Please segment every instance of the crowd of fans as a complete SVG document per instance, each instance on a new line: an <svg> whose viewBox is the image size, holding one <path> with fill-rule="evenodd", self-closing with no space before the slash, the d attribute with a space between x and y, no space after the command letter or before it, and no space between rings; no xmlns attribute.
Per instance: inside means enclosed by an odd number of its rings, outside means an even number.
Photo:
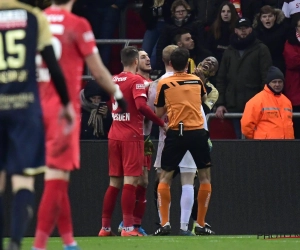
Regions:
<svg viewBox="0 0 300 250"><path fill-rule="evenodd" d="M146 28L141 47L147 52L151 60L151 65L154 72L164 73L164 68L162 60L162 51L167 45L174 44L178 45L183 44L182 34L189 34L185 37L187 45L189 39L190 47L184 46L190 50L190 54L194 64L198 65L205 57L212 56L216 58L220 66L216 76L210 78L210 82L217 88L220 93L219 99L211 112L217 111L216 115L222 119L224 112L235 112L242 113L246 102L257 93L263 89L268 68L272 65L278 67L285 75L285 84L283 93L291 100L294 112L300 112L300 75L298 68L300 64L300 7L300 0L289 1L275 0L263 0L259 1L253 0L234 0L226 1L214 0L210 1L192 0L155 0L133 1L122 0L106 1L79 0L74 10L85 16L90 21L97 39L107 39L112 38L119 21L121 12L131 2L143 4L138 13ZM100 52L105 64L109 65L111 50L111 45L99 45ZM300 138L300 125L298 120L294 119L295 138ZM237 138L241 138L239 119L233 122ZM84 131L88 130L86 119L82 119ZM81 139L92 139L83 132ZM238 23L241 17L245 18L242 27ZM247 28L238 34L237 28ZM152 136L157 139L157 132ZM226 58L222 57L227 50ZM107 138L103 136L92 138ZM109 110L106 116L110 116Z"/></svg>

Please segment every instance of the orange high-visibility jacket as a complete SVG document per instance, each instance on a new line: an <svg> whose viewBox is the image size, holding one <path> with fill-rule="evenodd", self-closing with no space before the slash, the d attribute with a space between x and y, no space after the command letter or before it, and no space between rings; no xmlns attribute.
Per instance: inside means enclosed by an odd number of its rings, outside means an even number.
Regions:
<svg viewBox="0 0 300 250"><path fill-rule="evenodd" d="M294 139L294 134L292 118L292 105L290 101L284 94L276 95L265 85L264 89L248 101L246 104L243 115L241 121L241 126L242 132L247 139Z"/></svg>

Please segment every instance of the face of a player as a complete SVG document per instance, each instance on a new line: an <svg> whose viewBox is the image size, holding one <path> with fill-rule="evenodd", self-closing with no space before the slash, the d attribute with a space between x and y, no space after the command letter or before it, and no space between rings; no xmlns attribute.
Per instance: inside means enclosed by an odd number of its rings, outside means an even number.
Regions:
<svg viewBox="0 0 300 250"><path fill-rule="evenodd" d="M221 17L224 22L229 22L231 19L231 11L228 5L224 5L221 11Z"/></svg>
<svg viewBox="0 0 300 250"><path fill-rule="evenodd" d="M272 80L269 84L269 85L275 92L279 93L283 90L284 84L284 82L280 79L276 79Z"/></svg>
<svg viewBox="0 0 300 250"><path fill-rule="evenodd" d="M91 98L90 96L90 100L94 105L98 105L101 101L101 96L92 96Z"/></svg>
<svg viewBox="0 0 300 250"><path fill-rule="evenodd" d="M182 20L185 19L188 13L188 12L184 6L180 5L181 6L176 7L175 11L175 15L174 13L176 19L178 20Z"/></svg>
<svg viewBox="0 0 300 250"><path fill-rule="evenodd" d="M149 73L152 70L150 62L150 59L148 55L145 51L139 51L139 65L138 70L140 71Z"/></svg>
<svg viewBox="0 0 300 250"><path fill-rule="evenodd" d="M204 72L204 73L207 72L206 74L209 76L211 76L215 75L218 67L218 63L216 59L217 58L212 57L208 57L206 58L201 62L201 66Z"/></svg>
<svg viewBox="0 0 300 250"><path fill-rule="evenodd" d="M188 32L187 34L183 34L181 37L180 42L178 44L179 47L185 48L189 50L195 49L194 48L194 42L190 34Z"/></svg>
<svg viewBox="0 0 300 250"><path fill-rule="evenodd" d="M267 14L262 14L260 18L260 20L265 28L269 29L273 27L276 19L275 15L271 13Z"/></svg>
<svg viewBox="0 0 300 250"><path fill-rule="evenodd" d="M235 32L240 39L244 39L245 38L251 33L252 33L252 28L250 27L245 27L243 26L239 28L235 28Z"/></svg>

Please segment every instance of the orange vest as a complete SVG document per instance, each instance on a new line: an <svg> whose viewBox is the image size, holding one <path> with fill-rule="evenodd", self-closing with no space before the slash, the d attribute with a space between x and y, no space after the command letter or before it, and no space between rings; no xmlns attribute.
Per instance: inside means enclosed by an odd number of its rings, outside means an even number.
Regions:
<svg viewBox="0 0 300 250"><path fill-rule="evenodd" d="M263 90L256 95L247 102L244 111L241 121L241 126L242 132L247 139L294 139L294 132L292 118L292 105L290 101L286 96L282 94L276 96L266 85Z"/></svg>

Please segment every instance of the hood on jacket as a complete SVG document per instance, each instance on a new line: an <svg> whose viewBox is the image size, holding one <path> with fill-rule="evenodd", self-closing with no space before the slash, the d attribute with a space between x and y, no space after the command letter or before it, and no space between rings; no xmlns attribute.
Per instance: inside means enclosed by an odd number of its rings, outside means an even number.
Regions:
<svg viewBox="0 0 300 250"><path fill-rule="evenodd" d="M275 23L280 24L284 21L285 17L285 16L282 10L278 9L275 9L276 20ZM259 13L254 16L253 24L252 26L254 29L258 27L259 23L261 25L263 25L260 20L260 13Z"/></svg>
<svg viewBox="0 0 300 250"><path fill-rule="evenodd" d="M84 89L84 96L89 102L89 98L93 96L101 96L101 101L108 101L110 98L108 94L103 90L95 80L89 80L86 85Z"/></svg>

